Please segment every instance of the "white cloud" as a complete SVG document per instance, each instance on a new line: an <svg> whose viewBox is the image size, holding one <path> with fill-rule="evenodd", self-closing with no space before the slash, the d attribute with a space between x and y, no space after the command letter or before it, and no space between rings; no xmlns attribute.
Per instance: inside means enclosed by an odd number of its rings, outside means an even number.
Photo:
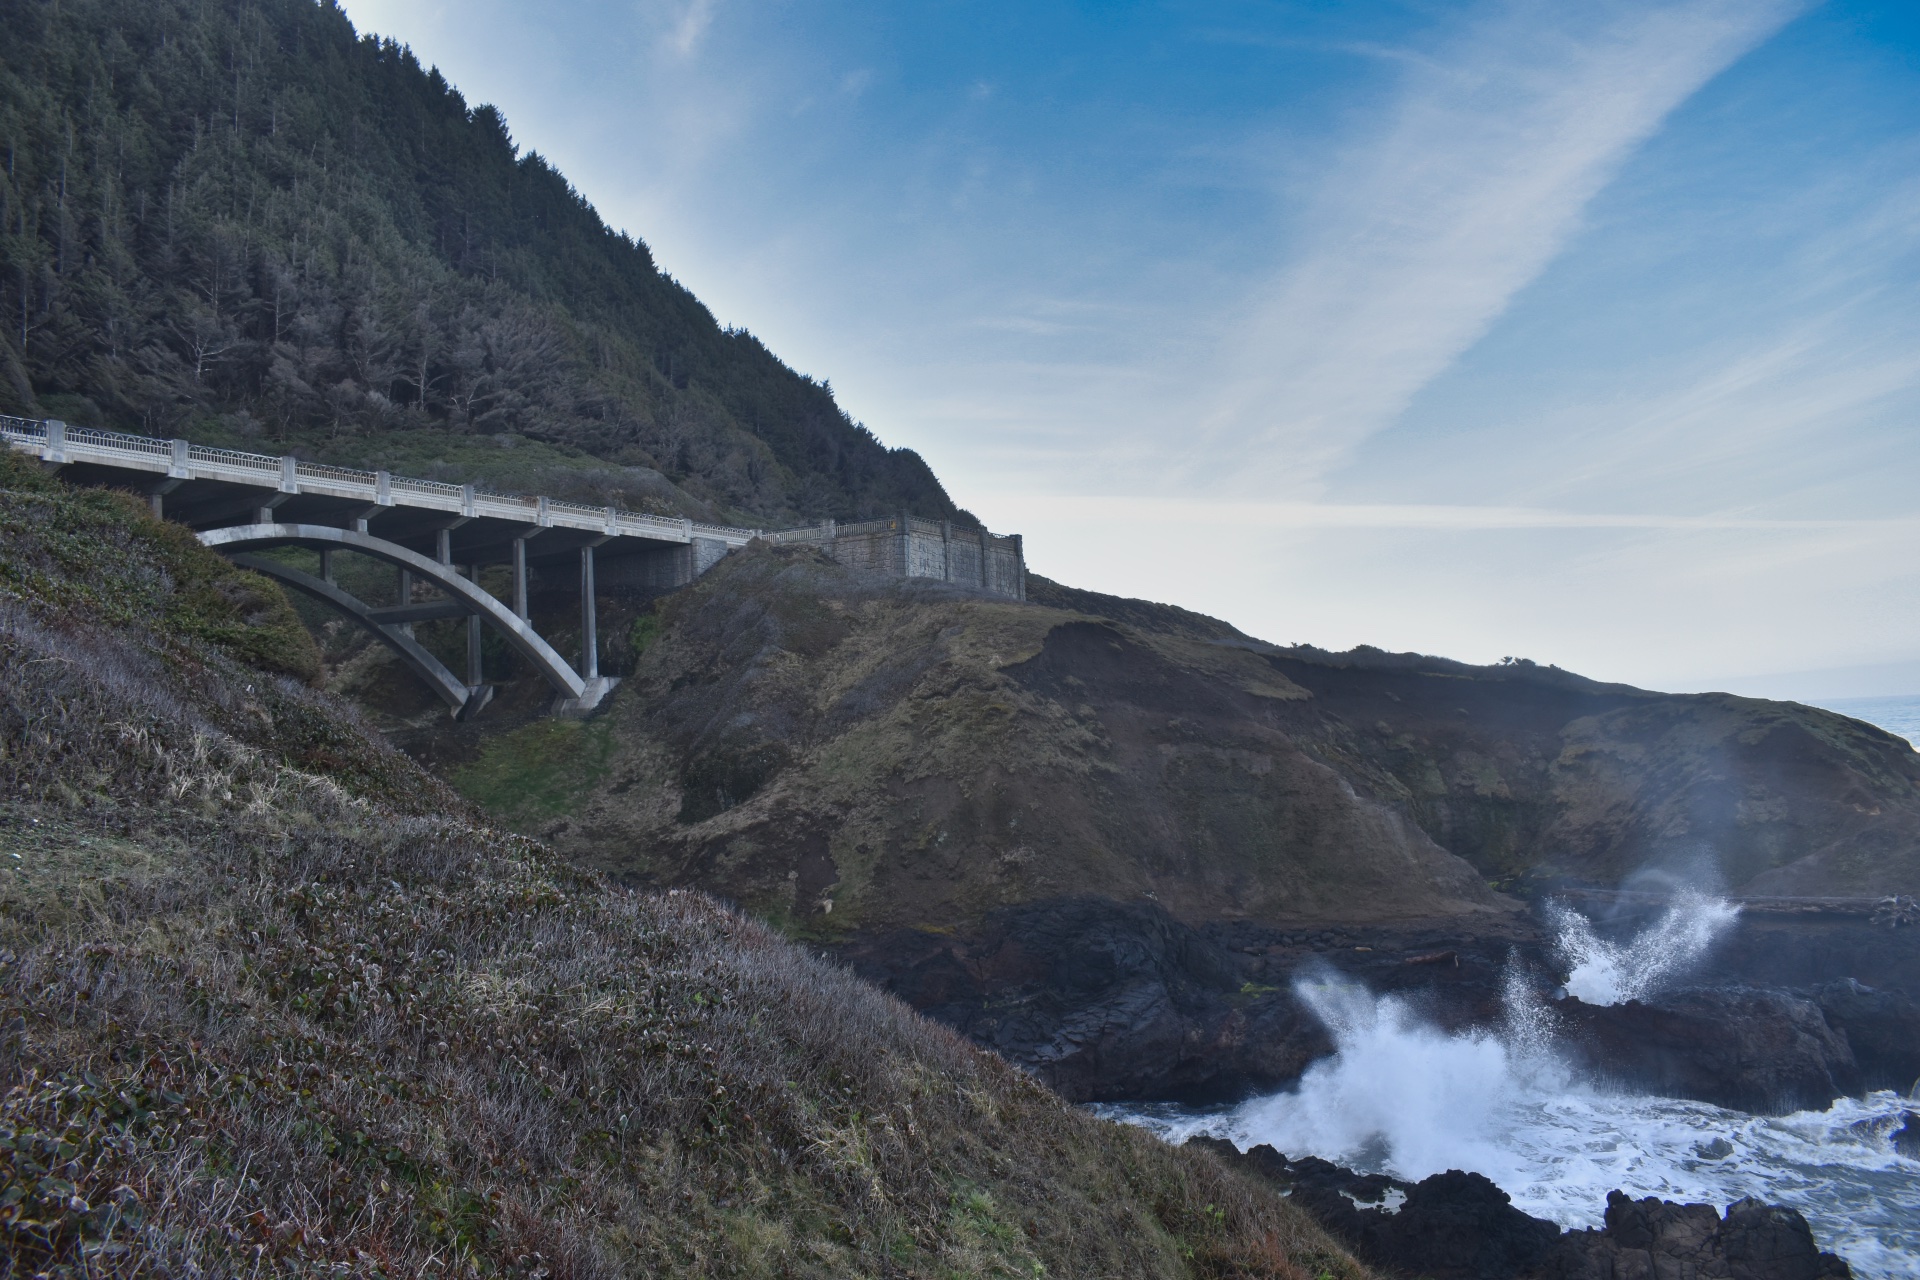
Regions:
<svg viewBox="0 0 1920 1280"><path fill-rule="evenodd" d="M1285 484L1307 491L1359 441L1392 422L1417 392L1467 350L1576 233L1584 207L1667 115L1725 67L1776 30L1802 7L1798 0L1691 0L1639 5L1567 5L1555 0L1517 0L1497 6L1436 55L1411 69L1395 102L1327 176L1305 219L1300 253L1247 322L1242 355L1206 424L1210 458L1225 460L1242 486Z"/></svg>

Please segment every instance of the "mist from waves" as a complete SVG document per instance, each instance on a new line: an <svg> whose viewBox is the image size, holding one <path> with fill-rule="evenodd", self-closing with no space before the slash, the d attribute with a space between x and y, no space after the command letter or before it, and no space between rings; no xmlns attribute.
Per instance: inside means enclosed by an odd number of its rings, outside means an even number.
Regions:
<svg viewBox="0 0 1920 1280"><path fill-rule="evenodd" d="M1714 943L1738 919L1738 906L1691 890L1681 890L1657 922L1625 942L1613 942L1601 937L1587 918L1561 903L1549 903L1545 912L1556 933L1556 950L1569 969L1566 992L1589 1005L1612 1005L1650 996L1703 958Z"/></svg>
<svg viewBox="0 0 1920 1280"><path fill-rule="evenodd" d="M1688 1100L1628 1094L1579 1079L1556 1048L1552 1014L1530 974L1508 967L1504 1022L1497 1027L1449 1033L1421 1019L1410 1004L1327 971L1297 981L1294 991L1334 1034L1336 1053L1310 1066L1294 1088L1228 1108L1114 1104L1095 1108L1100 1114L1146 1126L1175 1144L1201 1134L1229 1139L1242 1149L1265 1142L1288 1157L1315 1155L1350 1168L1415 1181L1450 1168L1480 1172L1508 1192L1517 1208L1567 1227L1599 1226L1609 1191L1724 1207L1748 1194L1804 1212L1823 1248L1838 1251L1862 1278L1920 1277L1920 1162L1895 1153L1890 1138L1916 1103L1890 1091L1839 1100L1826 1110L1765 1118ZM1568 990L1601 1004L1649 994L1700 958L1733 917L1729 904L1698 896L1681 902L1639 936L1616 944L1597 938L1590 923L1569 910L1556 917L1561 953L1572 969Z"/></svg>

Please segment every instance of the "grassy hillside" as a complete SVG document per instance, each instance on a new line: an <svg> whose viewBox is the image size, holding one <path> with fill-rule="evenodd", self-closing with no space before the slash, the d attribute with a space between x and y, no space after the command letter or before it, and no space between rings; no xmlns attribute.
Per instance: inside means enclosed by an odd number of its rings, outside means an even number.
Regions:
<svg viewBox="0 0 1920 1280"><path fill-rule="evenodd" d="M562 863L540 844L494 829L302 678L310 657L272 585L251 581L113 496L70 493L0 458L0 1132L0 1275L1009 1276L1361 1277L1364 1273L1284 1202L1214 1162L1074 1111L1019 1073L701 895L628 893Z"/></svg>
<svg viewBox="0 0 1920 1280"><path fill-rule="evenodd" d="M956 511L918 455L885 447L838 408L827 385L795 374L747 332L722 328L692 294L659 271L645 245L613 231L550 164L517 148L497 110L474 105L404 48L357 34L334 4L291 0L0 0L0 410L303 454L343 462L766 525L909 509L936 518Z"/></svg>

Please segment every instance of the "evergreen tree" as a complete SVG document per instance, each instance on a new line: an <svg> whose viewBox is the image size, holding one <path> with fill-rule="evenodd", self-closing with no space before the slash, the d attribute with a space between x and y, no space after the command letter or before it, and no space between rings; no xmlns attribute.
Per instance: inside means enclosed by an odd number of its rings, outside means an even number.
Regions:
<svg viewBox="0 0 1920 1280"><path fill-rule="evenodd" d="M613 231L543 157L517 148L498 110L475 106L395 42L359 35L331 0L0 0L0 364L0 411L57 416L151 435L246 440L315 457L362 462L409 431L507 443L527 439L611 463L659 469L702 509L763 523L872 516L906 508L933 517L960 515L918 454L885 447L837 406L828 387L789 370L749 333L721 328L695 296L659 271L645 245Z"/></svg>

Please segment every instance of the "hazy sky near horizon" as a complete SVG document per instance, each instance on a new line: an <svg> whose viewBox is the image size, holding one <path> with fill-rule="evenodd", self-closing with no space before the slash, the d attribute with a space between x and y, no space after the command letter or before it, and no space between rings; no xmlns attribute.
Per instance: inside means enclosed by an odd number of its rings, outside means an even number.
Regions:
<svg viewBox="0 0 1920 1280"><path fill-rule="evenodd" d="M1787 696L1920 692L1920 6L1864 0L1502 0L927 3L797 0L343 0L358 27L407 42L469 97L501 106L519 143L544 155L728 323L750 329L889 443L919 449L958 500L997 529L1024 532L1032 570L1076 585L1185 604L1273 641L1423 650L1479 662L1517 654L1603 677L1674 689L1732 687ZM1847 681L1786 673L1857 667L1878 673Z"/></svg>

